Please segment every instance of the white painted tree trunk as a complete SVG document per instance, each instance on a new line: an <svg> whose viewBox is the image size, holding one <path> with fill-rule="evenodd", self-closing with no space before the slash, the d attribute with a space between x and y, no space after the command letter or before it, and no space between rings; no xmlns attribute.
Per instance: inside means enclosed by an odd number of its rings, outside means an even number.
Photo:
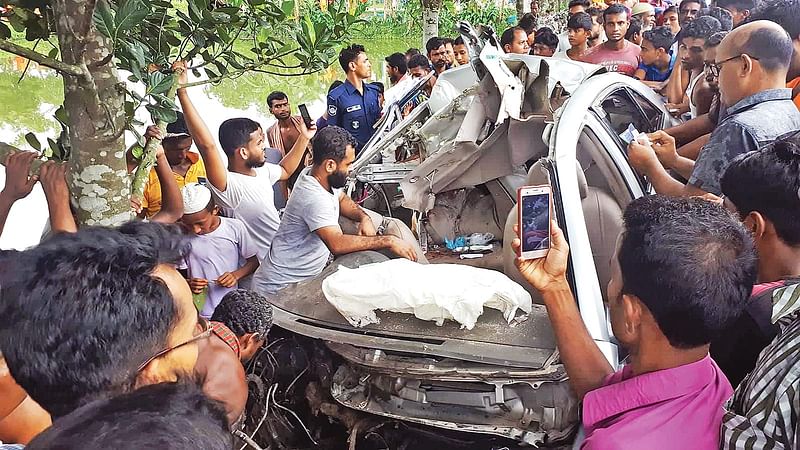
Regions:
<svg viewBox="0 0 800 450"><path fill-rule="evenodd" d="M423 18L422 16L423 24L423 40L421 48L421 52L425 53L425 45L430 38L435 37L439 35L439 14L441 7L441 0L422 0Z"/></svg>

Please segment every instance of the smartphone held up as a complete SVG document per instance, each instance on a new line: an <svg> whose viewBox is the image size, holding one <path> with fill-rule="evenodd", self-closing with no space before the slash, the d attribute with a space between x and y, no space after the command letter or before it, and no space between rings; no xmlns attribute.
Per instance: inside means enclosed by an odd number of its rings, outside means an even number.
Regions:
<svg viewBox="0 0 800 450"><path fill-rule="evenodd" d="M518 215L519 221L518 225L520 244L519 256L523 259L536 259L546 256L550 248L551 196L551 188L547 185L539 186L526 186L518 189Z"/></svg>
<svg viewBox="0 0 800 450"><path fill-rule="evenodd" d="M311 118L307 108L305 104L300 104L298 107L299 111L304 122L306 126L307 127L311 127L311 126L314 122Z"/></svg>

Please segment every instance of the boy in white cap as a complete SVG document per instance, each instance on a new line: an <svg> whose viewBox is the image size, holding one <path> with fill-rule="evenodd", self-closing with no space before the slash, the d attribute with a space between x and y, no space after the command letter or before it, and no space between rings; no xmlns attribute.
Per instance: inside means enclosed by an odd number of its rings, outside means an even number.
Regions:
<svg viewBox="0 0 800 450"><path fill-rule="evenodd" d="M199 315L209 319L225 294L237 288L239 281L255 272L259 265L256 247L242 222L236 219L219 217L219 208L215 205L209 188L196 183L185 185L182 191L184 206L184 214L181 219L181 223L193 236L191 240L191 253L186 257L185 265L188 270L188 281L193 293L200 294L207 289L206 298Z"/></svg>

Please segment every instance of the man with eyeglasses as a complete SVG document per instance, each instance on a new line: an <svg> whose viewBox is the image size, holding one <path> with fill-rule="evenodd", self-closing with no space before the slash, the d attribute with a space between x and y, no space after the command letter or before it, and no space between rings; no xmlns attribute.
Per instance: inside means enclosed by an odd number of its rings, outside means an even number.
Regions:
<svg viewBox="0 0 800 450"><path fill-rule="evenodd" d="M56 419L97 398L131 391L144 385L190 378L198 356L197 341L203 336L189 286L174 266L188 253L189 248L177 227L133 221L116 229L88 227L73 234L59 234L15 256L14 272L0 274L0 318L0 346L14 380L38 403Z"/></svg>
<svg viewBox="0 0 800 450"><path fill-rule="evenodd" d="M701 150L696 162L677 154L674 138L663 132L649 135L652 144L645 142L632 142L628 148L629 161L639 172L647 176L658 193L676 196L694 196L709 193L720 195L720 179L730 161L740 154L756 150L788 132L800 129L800 113L791 101L791 90L784 88L793 50L792 42L787 32L774 22L756 21L739 27L727 35L717 49L715 62L710 67L710 72L718 78L721 100L728 107L727 114L713 131L708 142ZM665 166L688 178L687 185L675 180L666 170Z"/></svg>

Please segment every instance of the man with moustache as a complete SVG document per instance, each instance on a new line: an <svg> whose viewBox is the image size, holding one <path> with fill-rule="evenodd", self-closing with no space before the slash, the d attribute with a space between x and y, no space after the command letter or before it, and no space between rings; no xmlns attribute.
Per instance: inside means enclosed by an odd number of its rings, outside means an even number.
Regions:
<svg viewBox="0 0 800 450"><path fill-rule="evenodd" d="M418 246L391 235L378 235L376 230L383 222L382 218L374 219L343 192L350 167L355 159L356 140L344 129L337 126L328 126L319 132L312 144L313 162L312 166L303 170L288 202L279 227L270 249L253 278L253 290L262 293L274 293L286 286L315 276L322 272L332 255L337 256L364 250L387 250L396 255L415 261L423 258ZM339 224L340 216L358 223L356 234L345 234Z"/></svg>

